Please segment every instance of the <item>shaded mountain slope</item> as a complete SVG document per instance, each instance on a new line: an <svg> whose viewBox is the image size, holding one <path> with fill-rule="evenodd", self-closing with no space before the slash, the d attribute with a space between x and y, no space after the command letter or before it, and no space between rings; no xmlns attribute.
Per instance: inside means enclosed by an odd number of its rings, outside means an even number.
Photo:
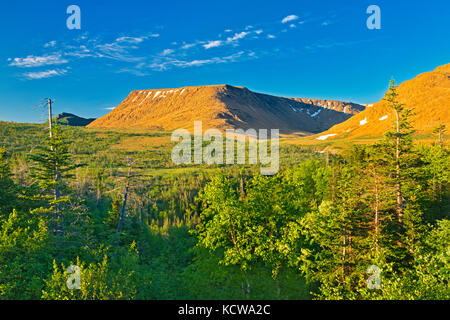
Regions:
<svg viewBox="0 0 450 320"><path fill-rule="evenodd" d="M69 113L63 113L65 112L58 114L55 118L58 122L59 123L63 125L76 126L86 126L96 120L95 118L88 118L90 119L80 117L76 115Z"/></svg>

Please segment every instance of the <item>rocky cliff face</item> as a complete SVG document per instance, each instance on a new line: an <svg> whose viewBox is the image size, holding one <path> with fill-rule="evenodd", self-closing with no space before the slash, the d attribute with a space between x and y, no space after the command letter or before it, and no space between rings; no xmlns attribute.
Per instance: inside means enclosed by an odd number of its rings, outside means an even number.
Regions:
<svg viewBox="0 0 450 320"><path fill-rule="evenodd" d="M347 107L347 112L326 108L295 99L285 98L252 92L246 88L227 85L215 85L162 89L153 89L132 91L126 99L117 107L113 111L91 123L88 127L153 129L162 128L169 131L179 128L192 129L194 121L202 121L204 130L211 128L217 128L222 130L230 128L279 129L281 133L303 132L304 134L321 132L348 119L353 115Z"/></svg>
<svg viewBox="0 0 450 320"><path fill-rule="evenodd" d="M308 104L314 105L320 107L336 111L354 115L364 110L366 108L363 105L350 102L339 101L335 100L318 99L300 98L292 98L293 100Z"/></svg>

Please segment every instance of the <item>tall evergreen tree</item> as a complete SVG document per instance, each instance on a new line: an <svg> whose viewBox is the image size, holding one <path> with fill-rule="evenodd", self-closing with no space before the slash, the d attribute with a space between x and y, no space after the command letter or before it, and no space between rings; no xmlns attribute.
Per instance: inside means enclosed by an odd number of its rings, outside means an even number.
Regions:
<svg viewBox="0 0 450 320"><path fill-rule="evenodd" d="M75 164L68 150L68 141L63 133L60 125L56 124L52 127L52 134L45 139L43 147L38 145L36 153L30 155L30 159L34 162L31 168L31 177L37 180L41 193L34 198L38 200L44 200L53 211L55 216L54 226L54 232L61 232L60 227L61 214L62 210L61 206L70 201L68 186L68 180L74 177L73 170L82 165Z"/></svg>
<svg viewBox="0 0 450 320"><path fill-rule="evenodd" d="M392 79L389 88L389 89L384 98L384 99L393 110L395 114L394 129L386 133L387 143L391 150L390 157L393 161L394 169L393 167L394 181L396 188L397 209L396 207L398 221L401 225L403 222L403 217L404 205L405 200L403 195L402 184L405 178L404 174L407 166L407 156L411 153L412 145L412 135L414 131L409 118L412 114L412 110L407 108L399 100L397 89L397 87Z"/></svg>

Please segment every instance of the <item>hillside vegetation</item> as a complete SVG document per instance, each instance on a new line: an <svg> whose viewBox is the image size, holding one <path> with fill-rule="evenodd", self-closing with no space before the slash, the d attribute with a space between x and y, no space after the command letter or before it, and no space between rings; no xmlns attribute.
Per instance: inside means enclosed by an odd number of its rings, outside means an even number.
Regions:
<svg viewBox="0 0 450 320"><path fill-rule="evenodd" d="M445 141L446 126L441 123L430 132L428 145L418 144L415 138L411 113L400 101L400 88L392 83L385 97L388 108L397 116L381 139L350 145L340 150L316 150L317 146L280 144L280 171L274 176L261 176L257 165L175 165L171 160L170 132L163 130L86 128L54 125L50 137L47 127L41 125L0 122L0 299L356 299L450 299L450 250L450 154ZM74 264L80 269L80 288L72 288L68 272Z"/></svg>

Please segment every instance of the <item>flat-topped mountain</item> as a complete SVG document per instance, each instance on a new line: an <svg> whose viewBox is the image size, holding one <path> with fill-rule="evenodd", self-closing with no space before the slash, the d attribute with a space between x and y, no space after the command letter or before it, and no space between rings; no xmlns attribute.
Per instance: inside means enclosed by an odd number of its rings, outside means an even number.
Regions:
<svg viewBox="0 0 450 320"><path fill-rule="evenodd" d="M424 134L432 132L434 128L442 124L450 128L450 63L437 68L433 71L424 73L417 76L413 79L400 84L397 91L399 101L404 104L406 108L412 109L415 114L411 118L414 128L418 134ZM318 139L323 140L338 138L346 138L350 139L360 137L373 137L382 136L384 132L392 128L395 115L386 101L383 100L377 103L367 105L366 109L348 120L331 128L322 134Z"/></svg>
<svg viewBox="0 0 450 320"><path fill-rule="evenodd" d="M166 130L173 130L179 128L192 129L194 121L202 121L204 130L211 128L217 128L222 130L230 128L279 129L281 133L301 132L306 133L317 133L325 130L352 117L350 109L340 111L322 107L303 101L253 92L246 88L227 85L213 85L209 86L199 86L165 89L156 89L132 91L124 101L111 112L91 123L88 127L119 128L132 128L147 129L162 128Z"/></svg>

